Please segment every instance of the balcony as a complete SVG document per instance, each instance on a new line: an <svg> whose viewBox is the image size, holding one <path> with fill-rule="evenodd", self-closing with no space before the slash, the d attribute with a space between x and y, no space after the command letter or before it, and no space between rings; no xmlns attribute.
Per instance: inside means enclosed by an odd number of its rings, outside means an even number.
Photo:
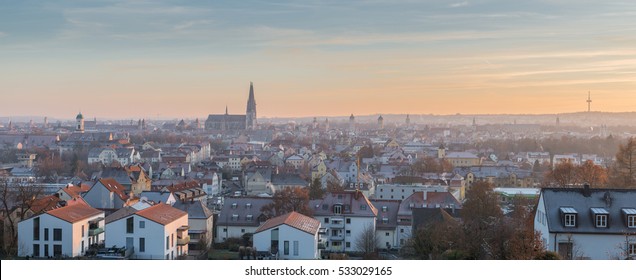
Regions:
<svg viewBox="0 0 636 280"><path fill-rule="evenodd" d="M95 236L100 234L104 232L104 228L100 228L102 227L98 228L89 228L88 233L89 236Z"/></svg>
<svg viewBox="0 0 636 280"><path fill-rule="evenodd" d="M340 234L341 235L335 235L335 236L333 235L328 238L332 241L343 241L344 239L344 235Z"/></svg>
<svg viewBox="0 0 636 280"><path fill-rule="evenodd" d="M344 228L344 220L340 219L332 219L331 223L329 225L330 228L337 228L339 229Z"/></svg>
<svg viewBox="0 0 636 280"><path fill-rule="evenodd" d="M187 236L179 237L177 239L177 244L178 246L182 246L187 245L190 241L190 236L186 235Z"/></svg>

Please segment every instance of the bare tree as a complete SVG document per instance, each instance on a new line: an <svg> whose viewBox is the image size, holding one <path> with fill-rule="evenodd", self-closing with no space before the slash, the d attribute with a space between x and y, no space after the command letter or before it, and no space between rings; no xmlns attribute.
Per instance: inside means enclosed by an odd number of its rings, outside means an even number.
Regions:
<svg viewBox="0 0 636 280"><path fill-rule="evenodd" d="M34 214L32 210L33 202L37 197L41 195L41 189L31 184L22 184L10 183L6 180L0 179L0 202L4 216L4 238L5 250L7 254L12 255L17 254L17 229L18 223Z"/></svg>
<svg viewBox="0 0 636 280"><path fill-rule="evenodd" d="M375 230L372 224L366 224L362 231L358 236L354 244L357 251L363 253L365 258L371 258L376 251L378 247L379 240L375 233Z"/></svg>

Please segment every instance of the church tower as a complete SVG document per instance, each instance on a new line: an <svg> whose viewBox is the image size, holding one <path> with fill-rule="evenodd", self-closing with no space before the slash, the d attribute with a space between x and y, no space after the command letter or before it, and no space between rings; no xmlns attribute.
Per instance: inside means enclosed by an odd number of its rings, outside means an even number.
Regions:
<svg viewBox="0 0 636 280"><path fill-rule="evenodd" d="M79 112L79 113L76 117L76 132L84 133L84 118L81 112Z"/></svg>
<svg viewBox="0 0 636 280"><path fill-rule="evenodd" d="M255 128L257 124L256 105L254 94L253 84L254 83L250 82L249 97L247 102L246 119L246 129L250 130Z"/></svg>

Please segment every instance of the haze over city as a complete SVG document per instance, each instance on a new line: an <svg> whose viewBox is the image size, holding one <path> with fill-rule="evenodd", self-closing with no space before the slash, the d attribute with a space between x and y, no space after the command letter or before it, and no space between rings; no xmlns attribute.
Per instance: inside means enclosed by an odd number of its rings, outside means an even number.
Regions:
<svg viewBox="0 0 636 280"><path fill-rule="evenodd" d="M258 94L259 116L267 117L345 116L351 114L492 114L515 113L544 114L585 111L587 94L592 93L592 111L615 112L635 111L636 105L636 50L636 3L621 1L546 1L523 3L497 1L373 1L369 2L281 1L239 1L207 3L162 1L98 1L87 3L68 1L49 2L9 1L0 10L0 116L46 115L55 118L72 118L78 109L100 118L144 117L149 118L178 117L195 118L223 112L228 105L230 113L243 113L249 82L253 81Z"/></svg>

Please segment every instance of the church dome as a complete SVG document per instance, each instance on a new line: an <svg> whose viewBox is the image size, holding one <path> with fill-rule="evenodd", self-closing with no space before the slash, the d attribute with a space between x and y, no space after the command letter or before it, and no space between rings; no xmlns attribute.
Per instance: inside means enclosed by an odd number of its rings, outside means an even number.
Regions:
<svg viewBox="0 0 636 280"><path fill-rule="evenodd" d="M78 119L84 119L84 118L81 112L76 116L76 119L80 120Z"/></svg>

